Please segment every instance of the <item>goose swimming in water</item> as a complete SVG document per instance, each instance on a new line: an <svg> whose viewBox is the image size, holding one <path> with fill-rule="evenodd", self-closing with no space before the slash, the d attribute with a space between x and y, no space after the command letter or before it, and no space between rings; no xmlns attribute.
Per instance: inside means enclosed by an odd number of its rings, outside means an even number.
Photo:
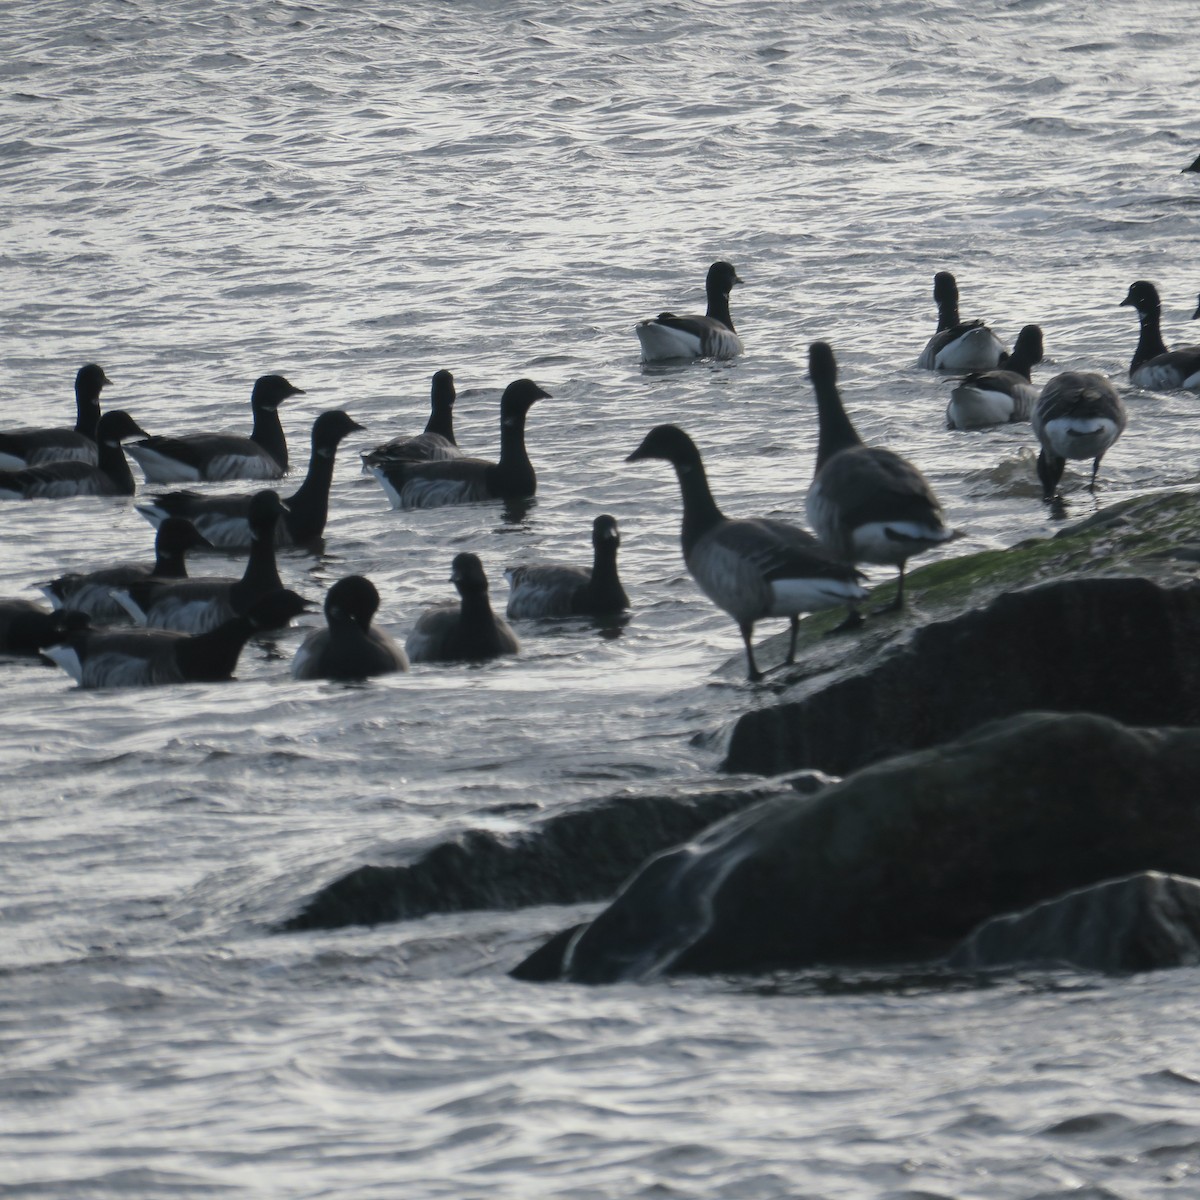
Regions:
<svg viewBox="0 0 1200 1200"><path fill-rule="evenodd" d="M94 466L97 462L96 432L100 416L100 396L102 388L111 382L98 364L86 364L77 371L75 382L75 391L77 416L74 428L27 428L0 432L0 471L15 471L56 461L80 461Z"/></svg>
<svg viewBox="0 0 1200 1200"><path fill-rule="evenodd" d="M511 567L504 572L510 586L506 615L511 619L553 617L580 615L602 616L620 613L629 608L629 601L617 573L617 552L621 541L615 517L605 514L595 518L592 535L593 563L590 569L562 564L533 564Z"/></svg>
<svg viewBox="0 0 1200 1200"><path fill-rule="evenodd" d="M255 634L282 628L307 609L307 602L294 592L281 590L261 600L245 615L235 616L209 632L193 635L163 630L90 631L74 634L42 651L85 688L143 686L195 682L215 682L230 679L246 642Z"/></svg>
<svg viewBox="0 0 1200 1200"><path fill-rule="evenodd" d="M312 430L312 448L307 476L298 490L285 500L285 512L276 526L275 541L277 546L311 546L320 540L325 527L337 448L344 437L364 428L342 410L329 410L316 417ZM245 494L219 496L205 495L192 491L180 491L156 496L147 504L137 506L140 513L156 527L169 516L181 516L191 520L214 545L223 549L247 548L252 543L248 516L252 496Z"/></svg>
<svg viewBox="0 0 1200 1200"><path fill-rule="evenodd" d="M488 581L481 562L475 554L463 552L456 555L452 563L451 580L460 596L460 603L441 604L426 610L419 618L406 640L405 649L411 662L481 661L504 655L520 653L519 641L509 625L492 611L488 596Z"/></svg>
<svg viewBox="0 0 1200 1200"><path fill-rule="evenodd" d="M1043 358L1043 332L1037 325L1027 325L1020 331L1012 353L1002 358L999 369L968 375L954 387L946 412L948 427L963 430L1028 420L1040 392L1031 382L1031 371Z"/></svg>
<svg viewBox="0 0 1200 1200"><path fill-rule="evenodd" d="M500 499L510 501L532 497L536 493L537 481L525 444L525 428L528 411L536 401L551 396L530 379L519 379L509 384L502 395L500 405L501 423L499 460L494 463L474 457L421 462L389 461L370 468L394 509L416 509Z"/></svg>
<svg viewBox="0 0 1200 1200"><path fill-rule="evenodd" d="M49 646L72 633L88 629L89 617L83 612L46 611L27 599L5 599L0 601L0 654L27 657L36 657Z"/></svg>
<svg viewBox="0 0 1200 1200"><path fill-rule="evenodd" d="M128 620L127 610L113 595L114 589L121 589L150 578L181 579L187 576L185 556L192 549L214 548L188 520L170 517L159 526L155 539L155 561L151 564L123 563L91 571L65 574L42 586L42 591L54 608L85 612L98 623L106 624Z"/></svg>
<svg viewBox="0 0 1200 1200"><path fill-rule="evenodd" d="M1031 417L1033 430L1041 446L1037 462L1037 472L1043 487L1043 499L1048 502L1054 499L1067 459L1093 460L1090 488L1094 490L1101 458L1121 434L1126 424L1126 411L1120 396L1109 380L1100 374L1085 372L1066 372L1052 378L1044 387Z"/></svg>
<svg viewBox="0 0 1200 1200"><path fill-rule="evenodd" d="M836 558L800 527L770 518L734 519L724 516L713 498L699 450L683 430L673 425L659 425L653 428L626 460L662 459L673 465L681 489L683 508L681 539L685 565L703 592L737 623L745 648L749 680L758 681L763 677L754 657L752 638L755 623L768 616L788 617L792 636L785 664L794 663L800 613L859 602L867 595L853 566Z"/></svg>
<svg viewBox="0 0 1200 1200"><path fill-rule="evenodd" d="M717 261L710 266L706 279L707 310L704 316L692 315L678 316L668 311L639 322L635 328L641 347L643 362L653 362L684 358L711 357L721 359L733 358L742 353L743 345L734 328L729 305L729 295L732 287L742 282L732 264L726 261Z"/></svg>
<svg viewBox="0 0 1200 1200"><path fill-rule="evenodd" d="M906 563L910 557L947 542L957 535L944 524L942 509L928 482L915 466L889 449L865 445L845 412L837 385L837 366L829 344L816 341L809 349L809 372L817 399L819 430L816 470L807 494L806 512L821 541L844 562L898 565L899 575L895 599L884 611L898 611L903 607ZM862 619L852 605L845 627L851 628Z"/></svg>
<svg viewBox="0 0 1200 1200"><path fill-rule="evenodd" d="M408 670L409 664L403 649L388 635L371 624L380 602L378 591L370 580L360 575L351 575L337 581L328 591L324 605L327 627L310 632L293 659L292 674L297 679L355 680Z"/></svg>
<svg viewBox="0 0 1200 1200"><path fill-rule="evenodd" d="M1137 386L1155 390L1200 389L1200 346L1187 346L1169 352L1161 336L1161 303L1156 287L1148 281L1140 280L1132 283L1120 306L1131 306L1137 311L1140 324L1139 338L1129 370L1130 381Z"/></svg>
<svg viewBox="0 0 1200 1200"><path fill-rule="evenodd" d="M933 295L938 309L938 329L916 362L916 367L951 372L987 371L996 369L1005 350L1002 344L981 319L964 322L959 319L959 294L955 277L950 272L942 271L935 274Z"/></svg>
<svg viewBox="0 0 1200 1200"><path fill-rule="evenodd" d="M97 429L97 465L77 460L56 461L18 471L0 472L0 499L57 499L81 496L132 496L135 490L135 480L124 455L121 442L133 437L145 437L145 431L123 410L114 410L101 416Z"/></svg>
<svg viewBox="0 0 1200 1200"><path fill-rule="evenodd" d="M422 434L411 437L391 440L361 455L364 469L395 461L414 462L461 458L465 456L456 442L453 426L453 411L456 395L453 375L447 370L439 370L433 375L431 389L431 413Z"/></svg>
<svg viewBox="0 0 1200 1200"><path fill-rule="evenodd" d="M156 484L182 482L279 479L286 473L289 464L286 440L278 414L278 406L291 396L306 394L281 375L264 375L254 383L251 398L253 426L249 437L225 433L201 433L169 437L153 437L129 446L129 453L141 466L147 482Z"/></svg>

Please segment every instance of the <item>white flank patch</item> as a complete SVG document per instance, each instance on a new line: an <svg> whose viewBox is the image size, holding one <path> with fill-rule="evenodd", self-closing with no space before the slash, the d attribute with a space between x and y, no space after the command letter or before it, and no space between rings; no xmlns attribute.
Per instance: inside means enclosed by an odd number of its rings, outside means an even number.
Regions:
<svg viewBox="0 0 1200 1200"><path fill-rule="evenodd" d="M699 338L687 332L649 320L638 324L635 329L641 345L642 357L645 361L655 361L679 358L694 358L702 355L702 346Z"/></svg>
<svg viewBox="0 0 1200 1200"><path fill-rule="evenodd" d="M952 371L990 370L997 367L1003 348L991 330L982 327L968 331L938 352L935 358L935 365L939 370Z"/></svg>
<svg viewBox="0 0 1200 1200"><path fill-rule="evenodd" d="M376 466L368 467L369 472L373 475L385 493L393 509L397 510L403 507L400 491L389 480L383 468Z"/></svg>
<svg viewBox="0 0 1200 1200"><path fill-rule="evenodd" d="M282 477L282 473L277 464L264 454L256 455L227 454L214 457L209 463L204 478L210 481L255 480L275 480Z"/></svg>
<svg viewBox="0 0 1200 1200"><path fill-rule="evenodd" d="M947 409L947 423L952 428L963 430L1010 422L1015 406L1013 397L1006 392L972 385L961 385L953 390Z"/></svg>
<svg viewBox="0 0 1200 1200"><path fill-rule="evenodd" d="M78 683L82 685L83 681L83 665L78 654L73 647L65 644L57 644L43 649L42 653L65 671Z"/></svg>
<svg viewBox="0 0 1200 1200"><path fill-rule="evenodd" d="M126 452L139 464L148 483L155 484L163 484L179 482L197 482L203 478L202 474L194 468L173 458L167 456L150 447L134 444L125 446Z"/></svg>
<svg viewBox="0 0 1200 1200"><path fill-rule="evenodd" d="M147 615L126 590L114 589L110 593L112 597L125 611L136 624L143 626L147 625L148 621Z"/></svg>
<svg viewBox="0 0 1200 1200"><path fill-rule="evenodd" d="M819 578L803 578L777 581L770 585L771 599L768 615L787 616L801 612L811 612L846 604L856 603L865 599L868 593L862 586L854 582Z"/></svg>
<svg viewBox="0 0 1200 1200"><path fill-rule="evenodd" d="M28 464L24 459L0 451L0 470L9 471L15 471L24 469Z"/></svg>
<svg viewBox="0 0 1200 1200"><path fill-rule="evenodd" d="M870 523L856 528L852 536L852 551L855 561L898 566L914 555L951 539L953 535L952 531L919 523L890 521Z"/></svg>

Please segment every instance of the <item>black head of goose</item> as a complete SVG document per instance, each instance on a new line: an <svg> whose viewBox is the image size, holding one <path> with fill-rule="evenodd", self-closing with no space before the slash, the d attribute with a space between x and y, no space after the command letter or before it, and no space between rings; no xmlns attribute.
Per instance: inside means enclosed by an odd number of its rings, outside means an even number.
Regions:
<svg viewBox="0 0 1200 1200"><path fill-rule="evenodd" d="M879 611L898 611L903 607L906 563L910 557L954 539L956 532L946 527L940 504L922 473L903 457L887 449L864 445L844 409L837 385L837 366L829 344L817 341L809 349L809 372L817 400L819 429L816 469L806 497L806 512L821 541L838 557L848 562L896 565L900 571L894 602ZM853 610L848 619L849 627L859 622Z"/></svg>
<svg viewBox="0 0 1200 1200"><path fill-rule="evenodd" d="M1026 325L1019 333L1012 353L1003 357L997 370L969 374L952 391L946 414L948 427L956 429L973 429L999 424L1028 420L1040 390L1031 383L1031 369L1042 361L1044 354L1042 329L1036 325Z"/></svg>
<svg viewBox="0 0 1200 1200"><path fill-rule="evenodd" d="M594 519L592 532L593 562L590 569L571 565L552 563L515 566L507 569L505 574L510 586L506 615L512 619L558 617L579 615L608 616L624 612L629 606L629 599L618 577L617 560L620 538L616 518L604 513Z"/></svg>
<svg viewBox="0 0 1200 1200"><path fill-rule="evenodd" d="M126 439L147 435L125 411L115 410L101 416L97 429L97 465L75 460L56 461L18 471L0 472L0 499L58 499L79 496L132 496L135 490L135 481L124 455L122 444Z"/></svg>
<svg viewBox="0 0 1200 1200"><path fill-rule="evenodd" d="M312 429L312 447L307 475L299 489L285 501L284 517L276 524L275 541L277 546L311 547L319 543L325 528L337 449L345 436L365 428L342 410L329 410L317 416ZM156 526L168 516L181 516L191 520L214 545L223 549L243 549L252 545L248 518L251 497L245 494L212 496L190 491L180 491L155 496L150 503L138 506L138 511Z"/></svg>
<svg viewBox="0 0 1200 1200"><path fill-rule="evenodd" d="M275 554L275 528L286 509L277 492L263 489L251 497L248 512L251 542L247 563L241 578L204 577L167 579L155 577L133 580L123 588L114 588L113 595L138 625L189 633L202 633L214 628L231 617L246 613L262 598L282 588Z"/></svg>
<svg viewBox="0 0 1200 1200"><path fill-rule="evenodd" d="M535 496L537 485L536 476L525 446L525 428L528 411L537 400L551 395L530 379L518 379L507 386L502 394L500 408L500 453L497 463L475 458L462 458L428 462L391 462L369 468L379 482L394 509L430 508L456 504L497 500L519 500Z"/></svg>
<svg viewBox="0 0 1200 1200"><path fill-rule="evenodd" d="M278 406L291 396L304 394L303 390L293 385L282 375L273 374L260 377L253 386L251 400L253 426L249 437L225 433L201 433L169 437L153 437L129 447L129 453L140 465L149 483L279 479L286 473L289 464L286 440L278 414Z"/></svg>
<svg viewBox="0 0 1200 1200"><path fill-rule="evenodd" d="M1120 435L1126 424L1126 411L1119 394L1110 381L1100 374L1087 372L1066 372L1053 377L1044 387L1031 418L1033 430L1041 446L1037 462L1037 472L1043 487L1043 498L1048 502L1054 501L1067 459L1093 460L1090 486L1093 492L1101 459Z"/></svg>
<svg viewBox="0 0 1200 1200"><path fill-rule="evenodd" d="M1136 386L1159 390L1193 389L1200 388L1200 347L1190 346L1168 351L1161 334L1161 303L1156 287L1148 281L1140 280L1132 283L1120 306L1131 306L1137 311L1140 324L1139 339L1129 369L1130 379Z"/></svg>
<svg viewBox="0 0 1200 1200"><path fill-rule="evenodd" d="M85 462L94 466L97 461L96 432L100 415L100 396L102 388L111 382L98 364L86 364L77 371L75 382L76 420L74 428L25 428L0 433L0 470L12 471L64 460Z"/></svg>
<svg viewBox="0 0 1200 1200"><path fill-rule="evenodd" d="M793 663L801 613L856 603L866 597L856 570L827 551L808 532L786 522L766 518L730 519L720 511L711 493L701 455L691 438L674 424L655 426L626 460L661 459L673 464L681 490L683 509L681 536L684 563L704 594L736 621L744 643L749 677L753 682L762 678L753 653L752 638L755 623L766 616L786 616L790 621L791 640L784 666Z"/></svg>
<svg viewBox="0 0 1200 1200"><path fill-rule="evenodd" d="M127 610L113 595L114 589L126 588L132 583L150 578L169 579L187 578L186 555L192 549L213 549L211 543L199 533L189 521L181 518L169 518L160 524L155 537L155 560L153 564L122 563L88 572L70 573L54 579L40 588L54 608L85 612L100 624L127 620Z"/></svg>
<svg viewBox="0 0 1200 1200"><path fill-rule="evenodd" d="M460 661L475 662L520 652L519 641L509 625L492 611L488 595L488 580L480 559L475 554L463 552L454 557L450 578L460 596L460 603L438 605L422 613L406 640L405 649L411 663Z"/></svg>
<svg viewBox="0 0 1200 1200"><path fill-rule="evenodd" d="M454 378L450 371L442 369L436 372L432 378L431 393L431 412L423 433L409 438L395 439L362 454L363 470L390 462L403 461L409 462L432 461L464 457L457 445L453 427L453 410L456 397Z"/></svg>
<svg viewBox="0 0 1200 1200"><path fill-rule="evenodd" d="M230 679L246 642L253 636L285 627L293 618L308 610L307 601L292 591L280 590L260 600L248 613L230 618L218 627L203 634L190 635L166 630L140 629L84 632L69 637L42 652L86 688L160 685L193 682L218 682Z"/></svg>
<svg viewBox="0 0 1200 1200"><path fill-rule="evenodd" d="M378 591L370 580L360 575L351 575L337 581L327 592L324 607L327 627L311 632L297 651L291 672L296 679L356 680L407 670L409 663L403 649L388 635L371 624L380 603Z"/></svg>
<svg viewBox="0 0 1200 1200"><path fill-rule="evenodd" d="M88 614L76 611L48 611L25 599L0 599L0 654L27 657L36 657L49 646L72 634L89 628Z"/></svg>
<svg viewBox="0 0 1200 1200"><path fill-rule="evenodd" d="M644 362L668 361L673 359L710 357L720 359L734 358L743 352L743 345L735 330L730 310L729 295L732 288L742 282L732 264L722 260L713 263L709 268L705 284L707 307L705 315L677 315L668 311L640 322L634 327L641 346L641 355Z"/></svg>
<svg viewBox="0 0 1200 1200"><path fill-rule="evenodd" d="M1002 344L981 319L964 322L959 318L959 294L955 277L950 272L942 271L935 274L933 296L938 309L938 329L927 344L917 361L917 367L951 372L992 370L996 368L1005 352Z"/></svg>

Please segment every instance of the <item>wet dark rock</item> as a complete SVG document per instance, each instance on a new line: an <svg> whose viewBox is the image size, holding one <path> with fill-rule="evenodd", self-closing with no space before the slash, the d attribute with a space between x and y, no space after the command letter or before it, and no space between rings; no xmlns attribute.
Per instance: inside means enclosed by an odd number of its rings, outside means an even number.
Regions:
<svg viewBox="0 0 1200 1200"><path fill-rule="evenodd" d="M714 822L773 796L800 794L823 786L830 781L817 773L804 773L791 780L774 780L751 787L710 787L669 796L622 793L549 817L520 834L503 835L481 830L465 830L456 839L435 845L411 862L397 865L362 865L322 888L281 928L285 931L334 928L358 924L371 925L440 913L485 909L508 909L547 904L572 904L606 899L651 855L692 837Z"/></svg>
<svg viewBox="0 0 1200 1200"><path fill-rule="evenodd" d="M1020 912L992 918L975 930L949 957L949 966L967 968L990 968L1026 965L1069 966L1112 973L1124 973L1200 964L1200 880L1148 871L1079 889Z"/></svg>
<svg viewBox="0 0 1200 1200"><path fill-rule="evenodd" d="M1133 729L1096 715L1026 714L987 725L952 743L874 765L811 797L780 796L728 818L689 845L659 854L630 881L614 902L563 946L560 977L586 982L644 979L665 972L756 972L831 964L862 965L939 959L984 921L1101 881L1145 870L1200 876L1200 729Z"/></svg>

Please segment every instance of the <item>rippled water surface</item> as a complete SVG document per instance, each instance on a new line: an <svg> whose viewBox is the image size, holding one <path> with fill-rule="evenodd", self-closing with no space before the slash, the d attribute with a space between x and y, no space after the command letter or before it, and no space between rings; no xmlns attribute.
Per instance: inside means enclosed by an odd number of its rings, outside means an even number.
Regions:
<svg viewBox="0 0 1200 1200"><path fill-rule="evenodd" d="M1195 6L1046 0L549 4L13 0L0 6L0 239L3 425L69 423L74 369L100 361L114 383L104 398L156 433L248 426L252 379L279 370L305 390L282 413L300 470L315 414L342 407L369 428L342 448L323 555L284 554L284 580L311 597L351 570L371 575L383 596L380 622L402 636L425 605L448 597L453 553L480 553L502 605L506 564L587 557L592 516L615 513L633 616L622 629L524 624L522 657L478 669L432 668L358 687L292 683L286 669L303 630L248 647L235 684L91 694L52 669L5 661L0 903L0 1195L30 1196L1096 1197L1193 1196L1200 1162L1200 1066L1190 971L1126 981L1034 978L951 991L914 978L881 989L844 977L659 984L598 989L518 985L504 973L577 910L485 912L322 934L271 934L319 886L360 862L399 861L458 828L524 829L535 816L623 787L658 788L708 777L719 757L711 735L760 698L742 682L737 630L695 590L678 556L678 487L664 463L623 464L649 426L670 419L693 432L725 509L801 519L817 441L806 348L821 337L838 351L845 401L863 434L919 461L963 535L952 552L1009 544L1057 527L1038 501L1028 426L957 435L942 428L948 384L911 366L934 326L933 271L955 271L966 316L986 316L1009 343L1025 322L1044 326L1048 355L1035 380L1069 367L1103 370L1122 382L1131 422L1102 467L1100 501L1200 482L1194 398L1127 389L1136 323L1117 303L1137 277L1158 283L1168 342L1193 340L1199 178L1179 173L1200 149ZM533 505L396 514L357 464L358 450L423 425L433 370L456 373L459 442L491 456L503 384L528 374L553 394L531 412L528 438L541 487ZM152 534L129 501L5 504L0 594L18 596L66 569L149 555ZM748 351L737 363L642 369L631 327L641 315L702 307L704 269L720 256L739 267L733 310ZM1069 469L1070 515L1095 507Z"/></svg>

